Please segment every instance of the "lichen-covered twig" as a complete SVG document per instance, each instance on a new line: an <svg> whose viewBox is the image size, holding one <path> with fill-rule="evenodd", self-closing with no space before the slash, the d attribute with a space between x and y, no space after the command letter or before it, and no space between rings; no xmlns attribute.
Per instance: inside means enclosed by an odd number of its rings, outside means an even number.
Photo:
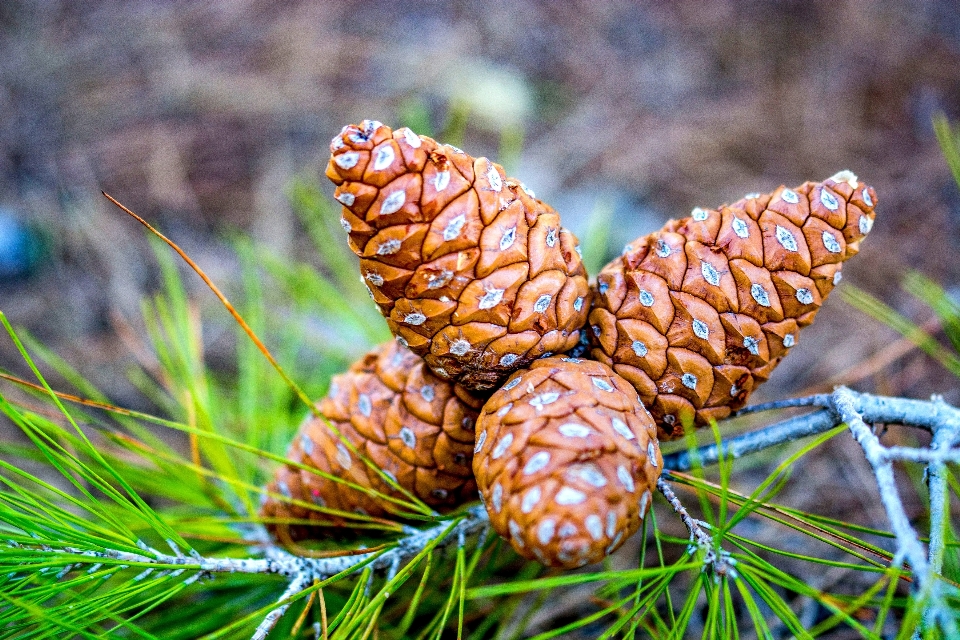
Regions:
<svg viewBox="0 0 960 640"><path fill-rule="evenodd" d="M718 548L712 536L708 531L710 524L692 517L673 491L669 483L661 476L657 483L657 488L680 518L688 530L690 537L690 553L693 554L697 549L704 550L704 567L709 567L717 576L728 575L734 572L733 566L735 562L728 553Z"/></svg>
<svg viewBox="0 0 960 640"><path fill-rule="evenodd" d="M290 582L287 588L278 600L279 606L270 611L254 632L251 640L264 640L289 607L290 603L285 601L301 592L308 583L305 575L299 575Z"/></svg>
<svg viewBox="0 0 960 640"><path fill-rule="evenodd" d="M929 449L925 450L905 449L905 454L915 451L929 453L927 476L930 498L930 517L931 533L929 549L930 567L934 573L939 573L942 569L944 557L944 537L949 505L945 467L946 462L957 462L960 455L960 449L953 448L960 442L960 420L945 419L935 432ZM939 398L933 398L938 412L941 408L952 409ZM892 447L887 451L899 450L899 447Z"/></svg>
<svg viewBox="0 0 960 640"><path fill-rule="evenodd" d="M829 407L831 399L830 394L817 394L796 398L790 398L752 405L742 408L734 414L734 417L766 411L783 409L787 408L810 407Z"/></svg>
<svg viewBox="0 0 960 640"><path fill-rule="evenodd" d="M827 431L841 424L830 408L833 404L832 395L815 395L808 397L750 407L750 411L770 410L788 407L823 407L818 411L781 421L765 428L723 441L719 447L714 444L704 446L693 451L680 451L664 456L664 468L679 471L691 470L695 460L698 465L709 466L716 463L721 456L736 459L768 448ZM841 388L855 398L865 422L910 425L933 433L943 424L950 422L960 424L960 410L937 399L927 401L893 397L877 396Z"/></svg>
<svg viewBox="0 0 960 640"><path fill-rule="evenodd" d="M917 533L911 524L899 495L892 464L895 459L912 458L904 455L904 449L884 447L865 421L857 395L848 389L840 386L833 394L833 409L841 420L847 424L854 438L860 445L874 472L881 499L897 543L897 557L906 559L910 564L918 599L924 602L924 626L930 628L939 625L948 637L958 637L958 628L953 614L943 598L946 585L939 577L941 561L934 568L933 559L942 557L946 487L936 486L931 488L931 511L930 556L926 555ZM935 397L930 403L930 417L936 421L929 425L934 434L933 446L928 450L918 450L930 454L922 457L930 463L928 474L933 470L937 484L942 481L940 477L945 462L953 459L949 448L955 440L959 427L956 411ZM919 628L913 637L919 638L921 633Z"/></svg>
<svg viewBox="0 0 960 640"><path fill-rule="evenodd" d="M101 565L113 560L118 567L137 566L147 569L168 570L178 573L192 572L185 582L193 584L200 576L227 573L276 574L289 578L288 586L277 602L282 603L268 614L252 636L262 640L286 611L288 604L284 602L317 580L321 581L368 566L375 572L386 572L409 561L433 543L441 545L460 540L468 536L483 535L489 524L485 509L479 505L467 510L452 527L450 521L444 521L424 530L413 529L391 549L342 557L314 558L296 556L268 542L265 531L260 530L251 535L251 541L262 545L264 558L207 558L198 554L184 555L177 550L172 554L165 554L142 543L137 544L144 553L135 553L116 550L94 551L68 547L57 548L46 545L32 549L56 555L76 555L78 560L73 566L78 568L84 564Z"/></svg>
<svg viewBox="0 0 960 640"><path fill-rule="evenodd" d="M841 386L833 394L833 407L839 421L846 423L855 439L860 445L874 472L878 485L881 501L887 513L898 546L898 554L909 562L914 573L916 582L920 587L924 584L929 573L929 564L924 550L899 497L891 460L886 454L886 449L865 422L862 414L859 410L858 398L851 390Z"/></svg>
<svg viewBox="0 0 960 640"><path fill-rule="evenodd" d="M927 476L930 500L930 540L928 548L931 575L939 575L942 571L944 557L949 507L949 497L945 466L946 461L956 462L955 458L949 454L956 454L958 449L950 449L960 443L960 420L952 420L946 419L935 431L929 452L933 454L941 454L943 458L931 460L927 467ZM960 637L954 618L949 612L944 612L934 607L928 607L924 614L924 628L933 628L939 620L950 637ZM950 407L939 398L933 398L938 410ZM933 586L937 589L941 582ZM920 630L916 630L919 637Z"/></svg>
<svg viewBox="0 0 960 640"><path fill-rule="evenodd" d="M687 471L695 466L712 466L722 457L736 459L771 447L781 445L805 437L825 432L838 424L829 410L824 409L809 414L788 419L757 431L751 432L723 441L719 447L715 444L707 445L691 451L687 450L675 452L664 456L664 468L677 471Z"/></svg>

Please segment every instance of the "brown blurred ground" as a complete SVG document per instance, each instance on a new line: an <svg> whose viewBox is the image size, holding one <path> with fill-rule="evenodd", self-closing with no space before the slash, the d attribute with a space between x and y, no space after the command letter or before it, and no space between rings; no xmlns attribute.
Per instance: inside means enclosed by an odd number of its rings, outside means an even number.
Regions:
<svg viewBox="0 0 960 640"><path fill-rule="evenodd" d="M104 188L173 235L222 281L231 279L220 238L226 229L241 228L280 250L310 258L283 191L294 172L315 170L330 137L344 124L369 116L394 124L410 102L424 105L441 131L450 101L474 106L465 146L475 154L497 154L497 127L523 126L526 145L518 173L577 228L600 197L614 203L616 219L609 251L697 205L709 205L850 168L875 186L882 200L876 232L844 275L902 308L909 303L895 286L904 268L917 267L950 287L957 283L960 200L935 146L929 119L938 109L960 117L960 13L950 0L817 2L459 2L190 2L28 0L0 7L0 203L40 226L52 241L52 255L28 281L7 279L0 290L4 311L62 349L96 363L104 378L123 350L113 347L106 319L111 306L135 314L137 299L154 278L140 229L106 205L97 192ZM769 387L776 396L805 387L855 363L887 342L890 334L834 300ZM954 388L908 366L885 371L891 392L922 394Z"/></svg>
<svg viewBox="0 0 960 640"><path fill-rule="evenodd" d="M142 230L105 203L97 192L107 190L176 239L229 291L236 265L222 238L229 229L241 229L278 250L309 260L311 253L283 192L295 172L315 172L340 126L370 116L394 125L412 104L426 107L436 132L443 129L449 103L474 107L464 146L474 154L496 155L499 128L523 127L526 146L517 172L578 231L599 198L613 204L616 217L608 252L698 205L714 206L744 194L826 177L847 167L875 186L881 199L876 229L844 273L845 280L873 292L922 324L930 315L897 288L905 268L918 268L956 293L960 290L960 198L936 147L929 119L938 110L960 118L960 11L953 0L743 2L712 0L673 2L392 2L225 0L219 2L23 0L0 5L0 205L40 229L49 242L49 257L28 276L0 281L0 307L15 324L28 327L122 401L138 402L121 377L128 354L109 328L110 310L136 317L139 297L157 283ZM757 399L778 397L856 377L850 368L888 345L895 335L834 297ZM939 392L960 403L956 380L915 352L889 363L856 384L859 389L918 396ZM0 366L22 370L8 342L0 339ZM836 461L851 470L851 455Z"/></svg>

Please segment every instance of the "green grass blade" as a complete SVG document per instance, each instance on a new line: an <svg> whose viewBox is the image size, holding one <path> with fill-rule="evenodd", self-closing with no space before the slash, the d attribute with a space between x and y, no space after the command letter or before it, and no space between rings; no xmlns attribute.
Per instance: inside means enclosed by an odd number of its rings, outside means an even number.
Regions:
<svg viewBox="0 0 960 640"><path fill-rule="evenodd" d="M956 183L960 188L960 131L952 125L943 113L939 113L933 116L933 128L943 155L950 169Z"/></svg>
<svg viewBox="0 0 960 640"><path fill-rule="evenodd" d="M955 376L960 377L960 357L950 352L928 333L911 321L890 307L871 295L851 285L841 288L841 294L845 300L853 306L897 331L934 359Z"/></svg>
<svg viewBox="0 0 960 640"><path fill-rule="evenodd" d="M932 280L916 271L909 271L904 278L903 285L904 289L919 299L931 308L939 319L944 331L956 352L960 355L960 304L953 300L944 289Z"/></svg>

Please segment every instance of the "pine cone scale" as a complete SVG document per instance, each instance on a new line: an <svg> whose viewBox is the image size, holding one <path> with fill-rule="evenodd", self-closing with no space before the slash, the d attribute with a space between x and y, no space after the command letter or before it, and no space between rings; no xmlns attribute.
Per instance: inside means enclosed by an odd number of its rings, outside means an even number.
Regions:
<svg viewBox="0 0 960 640"><path fill-rule="evenodd" d="M601 560L635 531L649 506L651 493L662 465L652 420L639 403L631 386L601 363L555 356L535 361L529 369L516 374L486 403L477 424L478 433L474 471L493 526L521 554L552 566L574 567Z"/></svg>

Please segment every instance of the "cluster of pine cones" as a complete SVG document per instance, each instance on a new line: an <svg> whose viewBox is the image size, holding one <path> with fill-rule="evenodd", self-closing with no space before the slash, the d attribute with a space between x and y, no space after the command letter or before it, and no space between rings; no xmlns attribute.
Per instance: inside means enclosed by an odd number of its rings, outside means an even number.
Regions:
<svg viewBox="0 0 960 640"><path fill-rule="evenodd" d="M577 567L603 559L635 532L649 508L662 465L658 442L682 437L684 429L724 418L739 408L793 346L839 279L843 261L855 254L874 221L875 192L846 170L824 181L752 195L717 209L695 208L690 215L632 243L589 284L575 236L561 225L559 214L496 164L402 128L395 131L375 120L345 127L333 140L326 175L334 182L350 247L360 258L361 277L397 340L380 346L332 381L330 392L317 406L326 419L308 418L288 453L290 459L347 481L342 483L290 466L280 468L268 491L329 508L324 514L275 499L267 499L262 514L271 519L308 519L343 525L337 511L382 516L397 512L392 501L373 498L365 489L402 498L397 486L435 509L451 509L481 495L494 528L522 555L552 566ZM318 535L316 527L285 527L293 539Z"/></svg>

